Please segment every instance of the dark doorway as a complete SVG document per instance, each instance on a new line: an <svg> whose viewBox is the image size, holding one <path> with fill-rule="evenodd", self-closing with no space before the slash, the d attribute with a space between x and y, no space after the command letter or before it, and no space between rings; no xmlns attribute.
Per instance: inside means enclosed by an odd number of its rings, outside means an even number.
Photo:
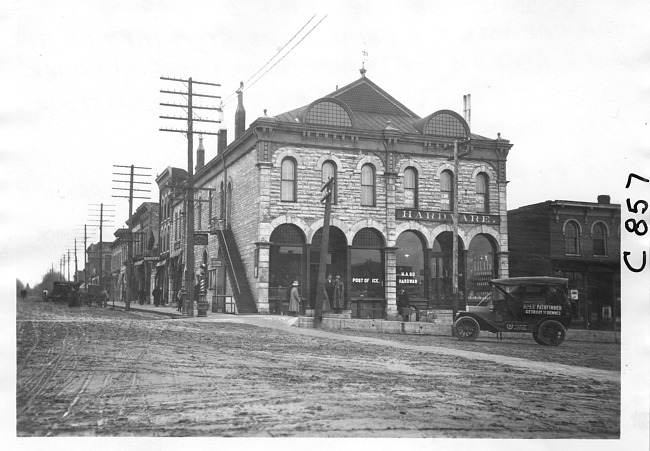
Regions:
<svg viewBox="0 0 650 451"><path fill-rule="evenodd" d="M344 233L338 228L334 226L330 226L329 230L330 234L329 239L328 254L326 274L339 274L344 280L347 274L347 239ZM322 237L322 227L314 234L311 247L309 281L309 302L310 308L314 308L314 303L316 296L320 258L320 249ZM347 280L342 281L348 286L347 285Z"/></svg>
<svg viewBox="0 0 650 451"><path fill-rule="evenodd" d="M443 232L436 237L433 246L430 263L430 299L432 300L434 308L445 309L452 309L453 305L452 295L453 287L453 232ZM462 240L458 236L458 273L459 309L464 310L466 305L465 298L465 254Z"/></svg>

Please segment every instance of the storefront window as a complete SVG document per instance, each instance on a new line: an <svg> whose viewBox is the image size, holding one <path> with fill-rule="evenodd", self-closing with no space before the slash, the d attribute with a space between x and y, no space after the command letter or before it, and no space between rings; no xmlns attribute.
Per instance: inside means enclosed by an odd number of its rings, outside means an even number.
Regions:
<svg viewBox="0 0 650 451"><path fill-rule="evenodd" d="M482 235L478 235L470 242L467 260L467 279L468 301L473 304L480 302L481 299L490 293L489 281L495 276L495 267L494 260L495 256L494 247L490 240L486 237Z"/></svg>
<svg viewBox="0 0 650 451"><path fill-rule="evenodd" d="M302 272L303 264L304 242L304 236L301 230L290 224L285 224L276 228L271 235L270 239L271 245L269 250L270 254L269 271L269 300L286 300L287 291L295 279L302 286L304 282Z"/></svg>
<svg viewBox="0 0 650 451"><path fill-rule="evenodd" d="M425 276L423 244L419 237L414 232L404 232L398 238L396 244L398 248L396 252L397 290L405 290L411 299L425 298L425 293L424 280Z"/></svg>
<svg viewBox="0 0 650 451"><path fill-rule="evenodd" d="M366 228L358 232L355 236L353 240L351 252L351 298L376 298L383 299L385 296L384 285L384 272L383 239L377 230Z"/></svg>

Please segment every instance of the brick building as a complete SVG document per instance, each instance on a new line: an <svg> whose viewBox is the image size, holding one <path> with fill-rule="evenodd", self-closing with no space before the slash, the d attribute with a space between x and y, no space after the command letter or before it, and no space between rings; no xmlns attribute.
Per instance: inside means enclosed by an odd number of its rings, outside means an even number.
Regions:
<svg viewBox="0 0 650 451"><path fill-rule="evenodd" d="M395 317L397 290L405 289L413 303L429 309L452 309L452 202L457 188L459 216L460 307L477 302L486 294L489 277L508 277L506 185L506 158L512 145L503 138L490 139L470 132L468 121L454 111L440 110L421 118L366 77L363 69L361 78L302 107L271 117L263 115L245 129L245 113L241 91L238 99L234 141L226 146L222 130L216 155L206 163L202 143L197 152L195 222L197 233L208 237L195 246L196 268L205 263L209 271L208 296L224 295L233 297L239 312L279 313L292 280L298 280L303 299L314 305L324 210L320 200L320 185L330 177L335 177L327 272L341 277L345 285L345 296L354 317ZM468 153L460 161L458 175L449 159L456 140L465 142Z"/></svg>
<svg viewBox="0 0 650 451"><path fill-rule="evenodd" d="M145 303L152 303L151 293L156 283L157 266L160 261L159 244L159 202L143 202L135 211L127 222L133 240L132 247L133 285L128 292L132 301L137 299L137 295L142 289L145 294Z"/></svg>
<svg viewBox="0 0 650 451"><path fill-rule="evenodd" d="M130 236L128 228L119 228L114 233L115 239L111 244L111 287L109 294L112 301L125 301L127 286L127 277L126 268L128 257L128 241Z"/></svg>
<svg viewBox="0 0 650 451"><path fill-rule="evenodd" d="M168 167L157 176L156 180L159 190L159 261L156 266L156 282L163 292L162 297L162 304L174 303L176 294L183 284L183 251L185 247L183 239L185 233L183 228L184 220L184 206L181 188L187 178L187 171L178 168Z"/></svg>
<svg viewBox="0 0 650 451"><path fill-rule="evenodd" d="M610 329L620 322L620 204L610 204L610 196L598 196L597 203L561 200L548 201L522 207L508 212L508 225L510 260L510 273L511 277L540 275L568 277L569 287L577 299L573 322L576 326L597 329Z"/></svg>
<svg viewBox="0 0 650 451"><path fill-rule="evenodd" d="M90 244L87 249L87 259L88 259L86 272L87 274L89 284L98 285L100 284L100 272L102 276L102 281L106 287L110 287L111 263L111 258L112 254L110 241Z"/></svg>

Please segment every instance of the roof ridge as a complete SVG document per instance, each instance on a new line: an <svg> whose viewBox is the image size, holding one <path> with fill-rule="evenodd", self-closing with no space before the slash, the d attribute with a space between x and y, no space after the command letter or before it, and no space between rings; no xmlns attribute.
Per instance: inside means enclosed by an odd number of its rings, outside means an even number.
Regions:
<svg viewBox="0 0 650 451"><path fill-rule="evenodd" d="M362 76L362 77L354 81L343 87L336 90L325 96L326 97L340 98L343 94L347 93L360 86L365 85L369 87L396 108L412 118L419 119L420 117L415 113L404 105L366 76ZM352 110L354 111L353 105L349 105Z"/></svg>

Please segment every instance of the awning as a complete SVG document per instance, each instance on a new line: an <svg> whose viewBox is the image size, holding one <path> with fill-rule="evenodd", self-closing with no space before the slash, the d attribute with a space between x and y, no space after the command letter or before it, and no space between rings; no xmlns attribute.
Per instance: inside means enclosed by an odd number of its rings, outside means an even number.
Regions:
<svg viewBox="0 0 650 451"><path fill-rule="evenodd" d="M144 262L144 260L142 260L134 262L133 266L139 266L143 264Z"/></svg>

